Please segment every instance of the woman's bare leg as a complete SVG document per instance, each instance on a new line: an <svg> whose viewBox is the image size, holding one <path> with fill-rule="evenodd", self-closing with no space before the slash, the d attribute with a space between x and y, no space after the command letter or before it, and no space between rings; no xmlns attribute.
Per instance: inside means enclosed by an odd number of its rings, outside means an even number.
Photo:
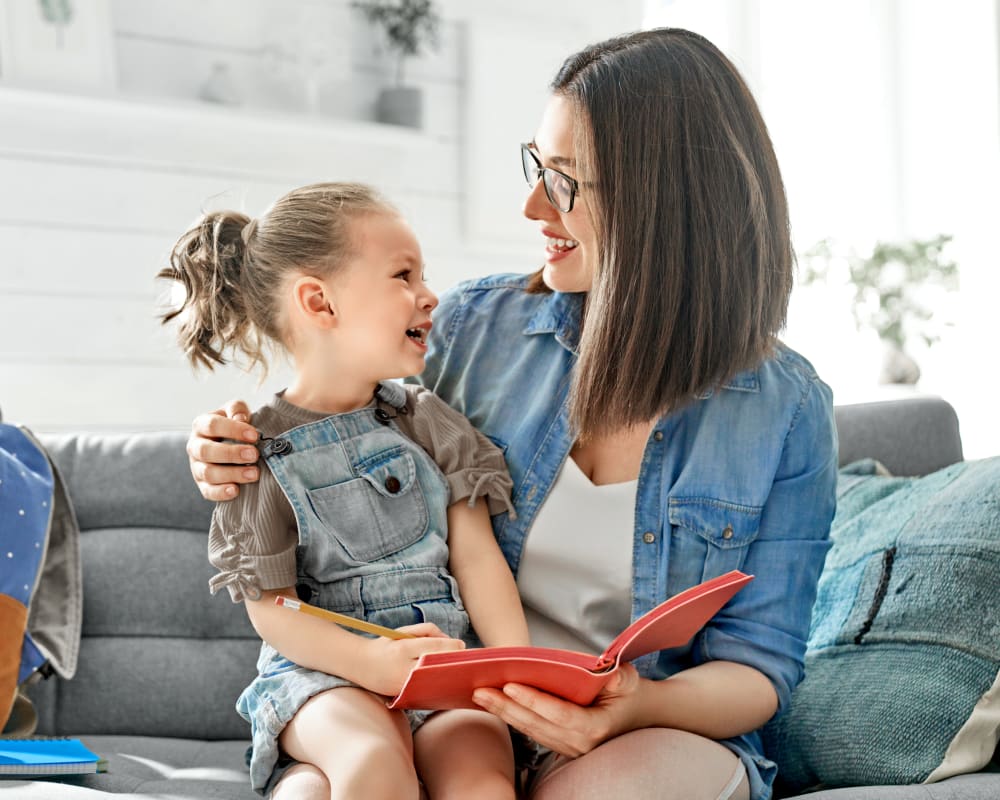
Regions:
<svg viewBox="0 0 1000 800"><path fill-rule="evenodd" d="M496 717L483 711L467 710L452 710L433 715L421 726L414 737L415 761L417 769L431 800L514 800L514 761L510 737L506 724Z"/></svg>
<svg viewBox="0 0 1000 800"><path fill-rule="evenodd" d="M282 749L297 761L317 767L329 783L329 798L364 798L374 800L417 800L421 794L413 761L413 750L408 720L402 713L388 710L383 700L362 689L351 687L339 687L317 695L304 704L285 728L279 739Z"/></svg>
<svg viewBox="0 0 1000 800"><path fill-rule="evenodd" d="M553 755L546 760L528 792L529 800L605 800L612 797L626 797L632 800L749 800L749 782L739 758L725 747L709 739L687 732L663 728L650 728L631 732L610 740L592 751L576 759Z"/></svg>

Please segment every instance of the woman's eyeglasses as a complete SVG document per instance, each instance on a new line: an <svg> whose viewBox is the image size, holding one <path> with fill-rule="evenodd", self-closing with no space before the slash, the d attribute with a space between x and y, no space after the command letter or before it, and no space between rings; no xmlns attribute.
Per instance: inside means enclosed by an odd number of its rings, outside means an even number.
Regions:
<svg viewBox="0 0 1000 800"><path fill-rule="evenodd" d="M579 190L579 185L576 180L554 169L543 167L531 144L521 144L522 165L525 178L529 187L533 190L540 179L542 181L547 199L554 208L561 212L566 213L572 210L576 194Z"/></svg>

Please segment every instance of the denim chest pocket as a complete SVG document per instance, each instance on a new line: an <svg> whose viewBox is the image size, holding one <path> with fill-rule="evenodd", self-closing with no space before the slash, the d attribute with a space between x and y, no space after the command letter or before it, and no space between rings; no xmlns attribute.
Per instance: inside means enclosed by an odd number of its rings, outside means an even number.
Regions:
<svg viewBox="0 0 1000 800"><path fill-rule="evenodd" d="M360 564L388 557L419 541L426 533L429 521L428 512L412 455L402 447L372 455L356 467L358 477L345 482L308 491L309 500L318 519L340 544L349 557Z"/></svg>
<svg viewBox="0 0 1000 800"><path fill-rule="evenodd" d="M760 526L761 508L735 504L719 500L702 498L670 498L668 508L668 518L676 537L682 540L679 544L686 544L688 550L692 547L704 553L704 567L698 580L704 580L734 569L741 569L745 561L749 545L757 538Z"/></svg>

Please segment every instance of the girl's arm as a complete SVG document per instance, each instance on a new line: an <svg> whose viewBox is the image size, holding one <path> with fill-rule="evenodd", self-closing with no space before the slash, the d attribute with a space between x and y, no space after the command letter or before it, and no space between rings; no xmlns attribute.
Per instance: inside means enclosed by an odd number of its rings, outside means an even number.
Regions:
<svg viewBox="0 0 1000 800"><path fill-rule="evenodd" d="M283 589L263 591L259 599L246 601L247 612L254 627L261 638L290 660L301 666L346 678L371 691L390 696L398 693L416 660L425 653L459 650L465 646L461 640L448 638L432 623L404 626L401 630L416 634L419 638L395 640L384 638L369 638L349 631L331 622L275 605L275 596L282 595L295 597L294 586Z"/></svg>
<svg viewBox="0 0 1000 800"><path fill-rule="evenodd" d="M458 583L461 596L476 632L486 646L530 645L527 626L512 573L494 537L485 499L479 499L472 508L464 498L448 507L449 568Z"/></svg>

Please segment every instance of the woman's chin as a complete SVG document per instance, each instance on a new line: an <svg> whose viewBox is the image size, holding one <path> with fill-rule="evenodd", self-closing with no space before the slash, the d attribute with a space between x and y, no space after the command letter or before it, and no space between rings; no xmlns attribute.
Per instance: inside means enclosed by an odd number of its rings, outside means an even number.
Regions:
<svg viewBox="0 0 1000 800"><path fill-rule="evenodd" d="M578 266L574 266L548 262L543 266L542 277L544 284L550 289L556 292L569 293L585 292L590 290L592 282L590 274Z"/></svg>

